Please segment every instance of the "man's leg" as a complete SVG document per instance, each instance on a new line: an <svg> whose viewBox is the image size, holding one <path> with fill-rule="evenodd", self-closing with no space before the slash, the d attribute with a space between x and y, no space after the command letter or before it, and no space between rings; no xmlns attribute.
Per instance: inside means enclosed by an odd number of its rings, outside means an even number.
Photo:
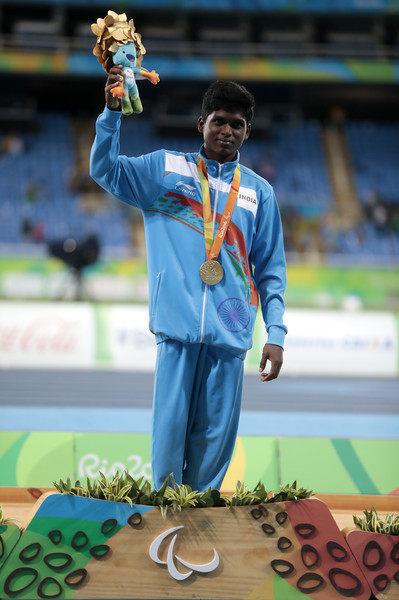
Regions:
<svg viewBox="0 0 399 600"><path fill-rule="evenodd" d="M186 344L173 340L167 340L157 345L157 354L153 406L153 420L151 448L152 475L155 489L159 489L166 478L173 472L176 483L181 483L184 461L184 452L186 440L187 425L189 420L192 391L194 383L198 357L201 350L201 344Z"/></svg>
<svg viewBox="0 0 399 600"><path fill-rule="evenodd" d="M234 448L237 433L241 404L244 362L226 350L211 346L205 346L206 352L203 363L201 381L196 386L197 398L189 419L186 446L186 464L183 473L183 483L189 484L195 490L203 491L210 486L219 490L229 465Z"/></svg>

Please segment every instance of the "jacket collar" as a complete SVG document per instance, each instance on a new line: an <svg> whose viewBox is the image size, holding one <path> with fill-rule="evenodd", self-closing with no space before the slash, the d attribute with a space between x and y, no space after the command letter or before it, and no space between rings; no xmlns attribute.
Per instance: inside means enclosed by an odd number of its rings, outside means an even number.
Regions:
<svg viewBox="0 0 399 600"><path fill-rule="evenodd" d="M202 145L199 152L200 156L204 159L206 166L208 174L209 175L215 178L219 178L219 169L221 165L220 173L223 179L227 179L232 178L236 167L239 161L240 155L238 151L237 152L236 159L233 161L220 164L218 161L209 159L205 156L204 149L204 145Z"/></svg>

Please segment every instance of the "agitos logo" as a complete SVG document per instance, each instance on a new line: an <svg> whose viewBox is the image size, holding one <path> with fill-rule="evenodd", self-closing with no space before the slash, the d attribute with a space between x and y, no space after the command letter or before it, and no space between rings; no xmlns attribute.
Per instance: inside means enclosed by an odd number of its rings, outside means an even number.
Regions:
<svg viewBox="0 0 399 600"><path fill-rule="evenodd" d="M189 563L178 556L174 555L174 548L177 537L177 534L174 535L169 545L166 562L159 558L159 549L162 542L169 536L178 530L182 529L185 526L178 526L167 530L159 535L152 543L149 550L149 556L156 564L166 565L169 573L175 580L182 581L188 578L193 572L204 573L208 573L213 571L218 567L220 560L217 551L213 548L214 554L213 560L208 563L198 565ZM175 564L175 559L190 571L182 573L178 570Z"/></svg>

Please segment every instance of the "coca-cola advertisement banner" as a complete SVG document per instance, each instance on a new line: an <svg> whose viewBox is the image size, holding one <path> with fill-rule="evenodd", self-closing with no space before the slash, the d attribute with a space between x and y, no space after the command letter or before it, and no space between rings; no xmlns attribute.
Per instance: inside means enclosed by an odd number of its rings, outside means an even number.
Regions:
<svg viewBox="0 0 399 600"><path fill-rule="evenodd" d="M92 306L87 303L44 303L0 302L0 363L1 367L50 368L88 368L93 366L96 339L94 318Z"/></svg>

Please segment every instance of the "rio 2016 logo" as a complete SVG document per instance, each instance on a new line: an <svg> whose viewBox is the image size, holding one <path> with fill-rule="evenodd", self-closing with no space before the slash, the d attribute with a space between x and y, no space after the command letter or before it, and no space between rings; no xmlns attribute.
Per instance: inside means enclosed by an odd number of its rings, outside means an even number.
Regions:
<svg viewBox="0 0 399 600"><path fill-rule="evenodd" d="M151 464L144 461L140 455L134 454L128 456L125 462L119 461L112 462L107 459L103 459L95 453L90 453L82 456L79 461L78 467L79 477L84 477L95 478L99 476L100 472L107 478L115 475L117 471L120 473L126 471L134 478L144 477L144 479L151 479Z"/></svg>

